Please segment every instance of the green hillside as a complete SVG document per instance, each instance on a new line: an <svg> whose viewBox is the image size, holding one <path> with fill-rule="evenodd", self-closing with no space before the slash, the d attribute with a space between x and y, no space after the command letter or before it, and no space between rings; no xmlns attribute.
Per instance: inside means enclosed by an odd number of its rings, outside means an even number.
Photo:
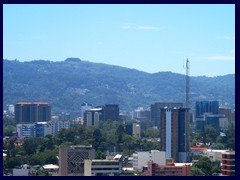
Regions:
<svg viewBox="0 0 240 180"><path fill-rule="evenodd" d="M83 61L77 58L69 58L64 61L59 62L55 62L43 60L36 60L29 62L21 62L17 61L3 60L3 106L5 109L7 104L14 104L19 101L45 101L51 103L53 114L64 112L76 112L80 110L80 105L85 101L91 103L95 106L110 103L114 103L119 104L121 110L131 110L139 106L148 107L153 103L163 101L184 102L185 96L185 76L183 75L170 72L161 72L152 74L132 69L98 63ZM220 76L212 78L206 77L191 77L190 81L191 83L191 106L194 107L195 100L218 100L222 103L234 109L235 97L235 74Z"/></svg>

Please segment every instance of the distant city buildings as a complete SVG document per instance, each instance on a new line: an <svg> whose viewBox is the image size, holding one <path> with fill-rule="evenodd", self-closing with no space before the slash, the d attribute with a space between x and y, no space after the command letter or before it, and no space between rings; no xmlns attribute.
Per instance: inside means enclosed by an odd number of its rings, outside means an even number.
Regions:
<svg viewBox="0 0 240 180"><path fill-rule="evenodd" d="M132 119L135 120L139 121L141 128L144 130L153 126L153 122L151 120L151 114L150 109L144 109L143 107L139 107L133 111L132 114Z"/></svg>
<svg viewBox="0 0 240 180"><path fill-rule="evenodd" d="M140 138L141 127L139 123L137 122L128 122L125 126L125 127L127 134L132 135L138 138Z"/></svg>
<svg viewBox="0 0 240 180"><path fill-rule="evenodd" d="M15 106L15 122L18 123L25 123L42 122L51 120L51 106L46 102L17 102Z"/></svg>
<svg viewBox="0 0 240 180"><path fill-rule="evenodd" d="M94 109L86 110L84 113L84 125L87 126L98 126L100 120L101 122L103 119L103 108L92 108Z"/></svg>
<svg viewBox="0 0 240 180"><path fill-rule="evenodd" d="M217 101L197 101L196 104L196 112L195 127L196 131L200 131L201 133L204 129L204 126L207 125L211 125L215 127L219 128L222 130L227 130L230 126L234 127L235 125L234 112L231 111L231 109L223 107L219 107L219 102Z"/></svg>
<svg viewBox="0 0 240 180"><path fill-rule="evenodd" d="M83 118L84 116L84 112L93 108L93 105L89 103L85 102L81 104L80 117Z"/></svg>
<svg viewBox="0 0 240 180"><path fill-rule="evenodd" d="M117 104L106 104L103 108L103 121L110 120L119 120L119 105Z"/></svg>
<svg viewBox="0 0 240 180"><path fill-rule="evenodd" d="M115 120L119 120L119 105L115 104L107 104L104 106L99 106L95 108L89 109L84 112L84 124L87 126L98 126L99 122L100 121Z"/></svg>
<svg viewBox="0 0 240 180"><path fill-rule="evenodd" d="M50 135L54 136L63 128L67 129L77 126L75 125L80 123L77 121L63 121L55 120L53 121L43 122L39 122L24 124L17 124L16 126L16 130L19 138L21 139L27 137L45 137L46 135Z"/></svg>
<svg viewBox="0 0 240 180"><path fill-rule="evenodd" d="M205 113L216 115L220 114L219 113L219 102L217 101L197 101L196 104L196 118L203 117Z"/></svg>

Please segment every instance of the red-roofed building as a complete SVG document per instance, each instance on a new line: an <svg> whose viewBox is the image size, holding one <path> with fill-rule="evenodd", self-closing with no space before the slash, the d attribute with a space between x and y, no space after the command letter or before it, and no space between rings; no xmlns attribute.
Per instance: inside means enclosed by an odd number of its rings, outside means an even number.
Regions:
<svg viewBox="0 0 240 180"><path fill-rule="evenodd" d="M147 174L151 176L190 176L190 165L175 166L174 164L168 165L159 165L150 161L149 163L148 161L148 167Z"/></svg>

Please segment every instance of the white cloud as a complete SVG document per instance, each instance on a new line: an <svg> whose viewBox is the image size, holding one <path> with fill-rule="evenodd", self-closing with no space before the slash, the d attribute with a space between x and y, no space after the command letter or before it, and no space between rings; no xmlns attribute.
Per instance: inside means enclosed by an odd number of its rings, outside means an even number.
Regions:
<svg viewBox="0 0 240 180"><path fill-rule="evenodd" d="M162 27L156 26L146 26L138 25L130 23L128 23L120 27L123 29L127 29L142 30L155 30L164 29Z"/></svg>
<svg viewBox="0 0 240 180"><path fill-rule="evenodd" d="M235 38L236 37L228 36L225 36L221 37L221 39L228 40L234 40Z"/></svg>
<svg viewBox="0 0 240 180"><path fill-rule="evenodd" d="M205 59L212 60L235 60L235 56L207 56L209 57L205 57Z"/></svg>
<svg viewBox="0 0 240 180"><path fill-rule="evenodd" d="M160 29L160 27L154 26L140 26L136 27L136 29L141 30L151 30Z"/></svg>

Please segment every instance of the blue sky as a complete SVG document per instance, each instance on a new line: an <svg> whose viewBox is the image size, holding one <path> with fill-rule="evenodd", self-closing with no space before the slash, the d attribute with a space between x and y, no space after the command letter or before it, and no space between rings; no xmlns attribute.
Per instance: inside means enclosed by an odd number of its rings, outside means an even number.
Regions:
<svg viewBox="0 0 240 180"><path fill-rule="evenodd" d="M42 59L56 61L62 61L69 57L77 57L84 60L132 68L151 73L163 71L171 71L176 73L185 74L185 69L183 68L184 60L190 59L190 72L191 76L196 76L205 75L210 77L235 73L235 4L210 4L192 5L184 4L174 5L170 4L138 5L105 5L101 4L97 5L86 4L72 5L68 4L60 5L55 4L39 5L30 5L20 4L18 5L6 4L3 7L3 58L11 60L16 59L20 61L28 61Z"/></svg>

